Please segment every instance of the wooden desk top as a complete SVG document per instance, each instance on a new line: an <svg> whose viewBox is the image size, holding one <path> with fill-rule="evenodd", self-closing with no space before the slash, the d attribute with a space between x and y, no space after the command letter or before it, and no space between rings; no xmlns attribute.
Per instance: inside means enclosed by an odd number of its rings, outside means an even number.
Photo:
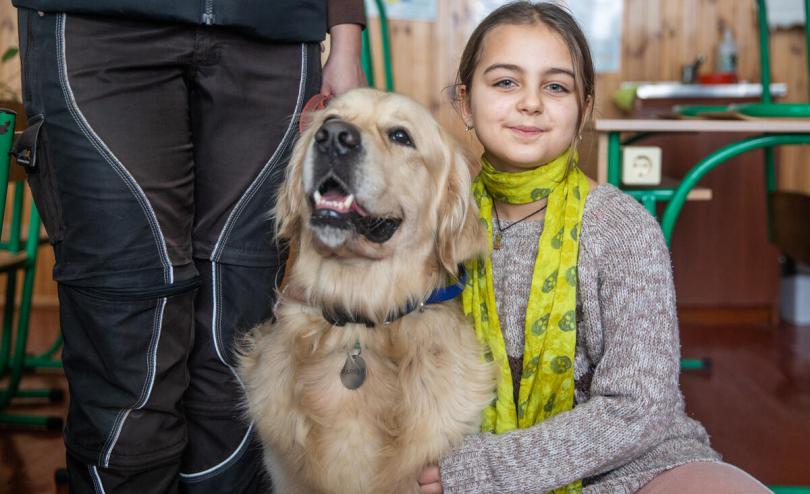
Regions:
<svg viewBox="0 0 810 494"><path fill-rule="evenodd" d="M810 119L767 119L762 118L746 120L705 119L607 119L595 120L594 129L599 132L609 132L613 131L628 132L729 132L752 133L810 133Z"/></svg>

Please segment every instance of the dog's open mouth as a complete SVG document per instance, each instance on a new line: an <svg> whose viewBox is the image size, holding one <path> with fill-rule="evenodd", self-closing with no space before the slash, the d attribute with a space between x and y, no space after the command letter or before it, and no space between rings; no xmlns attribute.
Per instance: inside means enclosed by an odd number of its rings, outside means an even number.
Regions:
<svg viewBox="0 0 810 494"><path fill-rule="evenodd" d="M373 216L366 212L346 186L334 177L329 177L322 182L312 195L313 212L309 223L315 227L323 226L347 230L352 229L370 241L377 243L384 243L392 237L402 222L401 218Z"/></svg>

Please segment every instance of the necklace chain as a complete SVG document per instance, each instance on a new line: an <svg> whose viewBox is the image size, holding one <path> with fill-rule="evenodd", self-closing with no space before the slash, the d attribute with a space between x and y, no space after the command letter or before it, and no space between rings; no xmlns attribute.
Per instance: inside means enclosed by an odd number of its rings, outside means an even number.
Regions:
<svg viewBox="0 0 810 494"><path fill-rule="evenodd" d="M541 212L547 207L548 200L543 206L524 217L515 221L506 227L502 228L495 201L492 199L492 208L495 215L496 224L498 232L496 233L493 248L497 250L501 249L501 244L503 237L503 232L516 225Z"/></svg>

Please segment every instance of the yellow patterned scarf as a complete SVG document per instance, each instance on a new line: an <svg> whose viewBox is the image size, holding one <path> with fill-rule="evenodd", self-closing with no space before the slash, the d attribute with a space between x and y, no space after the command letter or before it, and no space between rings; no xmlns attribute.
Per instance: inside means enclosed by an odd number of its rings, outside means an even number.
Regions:
<svg viewBox="0 0 810 494"><path fill-rule="evenodd" d="M482 171L473 183L473 193L479 207L481 221L487 226L490 256L469 261L467 267L469 278L462 295L464 312L473 320L477 336L486 346L486 359L495 361L501 370L496 398L483 414L482 431L500 434L518 428L527 428L573 406L574 388L573 367L576 339L576 305L577 263L582 214L589 189L587 178L576 166L569 168L569 151L554 160L533 170L511 173L497 171L486 158L482 156ZM540 237L525 321L525 345L517 408L514 401L513 382L497 312L494 290L491 256L492 248L492 197L511 204L524 204L548 197L544 228ZM552 492L563 493L581 492L581 482L578 481Z"/></svg>

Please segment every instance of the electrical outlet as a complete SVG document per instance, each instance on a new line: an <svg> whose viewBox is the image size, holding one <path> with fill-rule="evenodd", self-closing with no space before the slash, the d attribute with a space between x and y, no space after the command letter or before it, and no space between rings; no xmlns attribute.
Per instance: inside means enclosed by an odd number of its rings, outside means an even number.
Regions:
<svg viewBox="0 0 810 494"><path fill-rule="evenodd" d="M661 183L661 172L662 150L660 147L652 146L625 146L623 150L622 173L622 182L626 185L657 185Z"/></svg>

